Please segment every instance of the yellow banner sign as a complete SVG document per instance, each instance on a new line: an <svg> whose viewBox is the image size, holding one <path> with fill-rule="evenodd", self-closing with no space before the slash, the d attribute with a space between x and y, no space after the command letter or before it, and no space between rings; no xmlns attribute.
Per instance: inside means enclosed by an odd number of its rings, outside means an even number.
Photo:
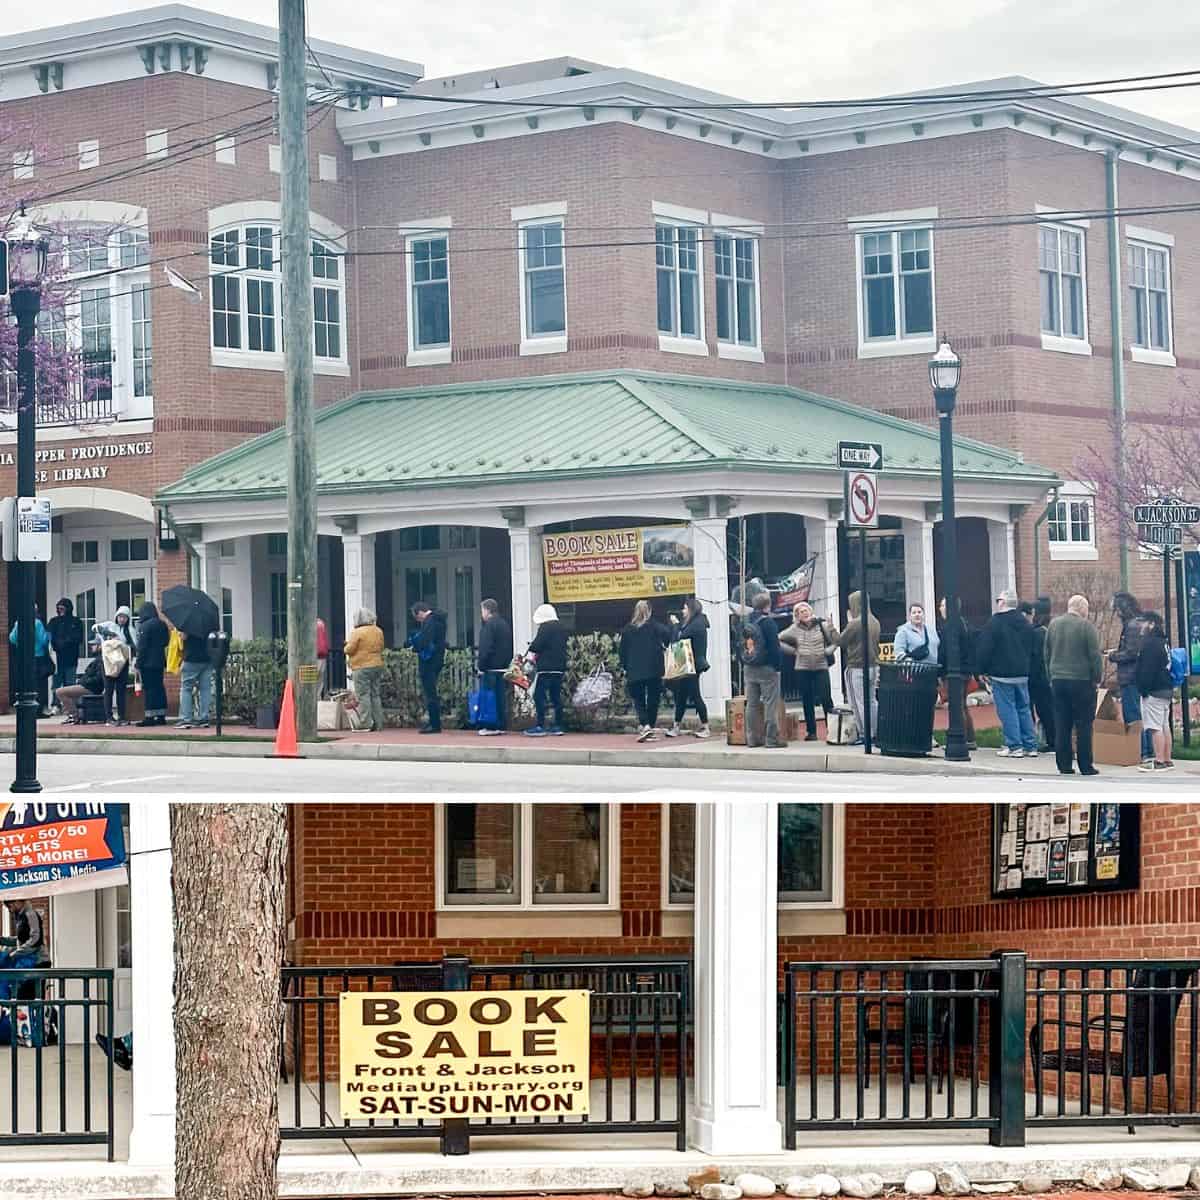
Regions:
<svg viewBox="0 0 1200 1200"><path fill-rule="evenodd" d="M459 1118L474 1119L587 1114L589 1106L590 1033L590 993L582 990L408 993L352 992L339 995L339 1088L342 1118Z"/></svg>
<svg viewBox="0 0 1200 1200"><path fill-rule="evenodd" d="M551 603L693 594L695 589L694 529L686 524L649 527L575 532L543 535L543 553L548 599Z"/></svg>

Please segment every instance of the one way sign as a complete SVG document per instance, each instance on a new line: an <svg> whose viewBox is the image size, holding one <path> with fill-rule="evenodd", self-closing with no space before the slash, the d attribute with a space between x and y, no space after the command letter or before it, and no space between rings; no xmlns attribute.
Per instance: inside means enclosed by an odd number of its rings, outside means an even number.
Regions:
<svg viewBox="0 0 1200 1200"><path fill-rule="evenodd" d="M853 442L838 442L838 467L845 470L864 469L870 471L876 471L882 468L883 462L882 445L877 443Z"/></svg>

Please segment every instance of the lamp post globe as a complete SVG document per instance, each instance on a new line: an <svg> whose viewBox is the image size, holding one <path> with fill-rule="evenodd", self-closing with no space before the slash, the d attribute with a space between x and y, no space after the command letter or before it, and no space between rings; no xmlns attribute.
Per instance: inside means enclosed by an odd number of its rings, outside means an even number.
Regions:
<svg viewBox="0 0 1200 1200"><path fill-rule="evenodd" d="M959 595L957 529L955 507L953 417L962 368L961 360L944 337L927 367L939 420L942 511L942 573L946 612L944 631L948 704L948 720L946 755L947 761L969 761L965 725L965 631Z"/></svg>
<svg viewBox="0 0 1200 1200"><path fill-rule="evenodd" d="M36 486L36 384L34 342L49 249L48 239L39 234L23 207L7 233L9 248L9 305L17 323L18 420L17 425L17 498L34 498ZM16 548L5 552L16 560L8 607L17 617L16 769L11 791L21 793L40 792L41 786L37 779L37 720L39 708L35 670L35 579L33 562L21 560Z"/></svg>

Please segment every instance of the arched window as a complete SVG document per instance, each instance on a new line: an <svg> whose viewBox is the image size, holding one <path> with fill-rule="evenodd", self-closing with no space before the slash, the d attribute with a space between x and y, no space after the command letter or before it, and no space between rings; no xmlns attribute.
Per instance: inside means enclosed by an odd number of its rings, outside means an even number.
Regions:
<svg viewBox="0 0 1200 1200"><path fill-rule="evenodd" d="M275 221L250 220L212 231L210 235L211 339L213 362L217 365L283 368L282 279L279 225ZM332 243L314 237L311 242L314 311L313 330L314 369L319 373L346 373L346 352L343 253Z"/></svg>

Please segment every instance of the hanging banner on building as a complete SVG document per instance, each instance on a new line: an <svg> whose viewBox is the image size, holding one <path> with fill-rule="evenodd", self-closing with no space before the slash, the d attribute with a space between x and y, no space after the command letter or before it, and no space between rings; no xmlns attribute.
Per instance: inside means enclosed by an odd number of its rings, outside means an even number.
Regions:
<svg viewBox="0 0 1200 1200"><path fill-rule="evenodd" d="M542 545L548 600L552 603L695 594L695 530L689 525L668 525L660 526L543 534Z"/></svg>
<svg viewBox="0 0 1200 1200"><path fill-rule="evenodd" d="M0 898L6 900L102 889L127 883L126 850L122 822L125 805L77 802L0 802Z"/></svg>
<svg viewBox="0 0 1200 1200"><path fill-rule="evenodd" d="M590 992L566 989L558 991L474 991L423 993L349 992L339 996L339 1082L341 1114L344 1119L379 1118L500 1118L583 1115L589 1111L590 1043Z"/></svg>

